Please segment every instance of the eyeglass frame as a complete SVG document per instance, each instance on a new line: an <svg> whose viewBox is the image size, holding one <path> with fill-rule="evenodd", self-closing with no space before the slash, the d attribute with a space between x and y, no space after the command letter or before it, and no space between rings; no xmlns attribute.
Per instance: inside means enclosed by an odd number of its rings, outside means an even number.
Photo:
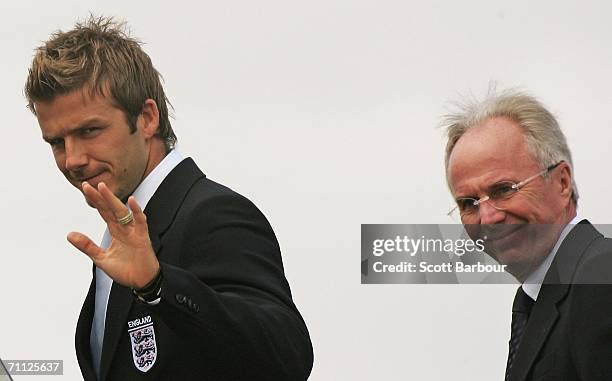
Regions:
<svg viewBox="0 0 612 381"><path fill-rule="evenodd" d="M518 183L515 183L511 181L507 181L513 185L510 187L516 191L508 198L510 198L517 194L519 190L530 182L539 177L544 176L564 162L564 159L555 164L551 165L545 169L538 173ZM463 200L474 200L473 206L478 206L482 203L487 201L491 199L490 195L487 194L480 198L481 199L477 199L470 197L463 197L456 199L456 201ZM446 215L450 217L455 210L459 209L459 205L455 205ZM495 209L500 210L505 210L495 207L495 205L491 204ZM459 215L461 218L461 211L459 211Z"/></svg>

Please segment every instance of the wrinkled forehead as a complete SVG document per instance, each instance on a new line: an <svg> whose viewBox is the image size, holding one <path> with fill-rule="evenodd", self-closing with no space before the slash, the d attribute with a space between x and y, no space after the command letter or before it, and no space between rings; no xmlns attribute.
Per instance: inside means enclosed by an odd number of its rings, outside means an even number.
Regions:
<svg viewBox="0 0 612 381"><path fill-rule="evenodd" d="M109 97L101 94L92 94L86 90L79 89L68 93L55 96L51 101L35 102L36 114L41 129L44 135L62 135L67 131L76 128L93 119L104 120L114 117L120 110L115 107Z"/></svg>
<svg viewBox="0 0 612 381"><path fill-rule="evenodd" d="M484 187L504 178L513 177L520 178L521 175L529 176L531 172L538 170L539 166L528 150L522 128L515 122L506 118L493 118L467 131L456 143L449 157L447 177L451 190L455 193L465 188L479 188Z"/></svg>

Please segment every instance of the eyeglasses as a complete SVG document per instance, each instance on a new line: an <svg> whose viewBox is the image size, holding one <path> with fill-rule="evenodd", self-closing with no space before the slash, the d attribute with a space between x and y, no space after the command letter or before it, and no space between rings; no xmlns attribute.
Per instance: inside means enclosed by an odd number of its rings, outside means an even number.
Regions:
<svg viewBox="0 0 612 381"><path fill-rule="evenodd" d="M557 163L548 167L544 170L518 183L510 181L505 181L499 182L491 186L485 195L481 199L467 198L460 198L456 200L457 205L450 210L447 214L455 218L457 210L462 220L471 220L479 214L479 205L488 200L491 206L498 210L506 210L508 202L519 190L527 184L540 176L544 176L561 164L563 161Z"/></svg>

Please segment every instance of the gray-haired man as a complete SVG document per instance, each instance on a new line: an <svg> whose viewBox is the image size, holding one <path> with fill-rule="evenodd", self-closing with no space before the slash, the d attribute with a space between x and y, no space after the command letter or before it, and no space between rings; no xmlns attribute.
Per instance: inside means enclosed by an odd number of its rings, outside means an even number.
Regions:
<svg viewBox="0 0 612 381"><path fill-rule="evenodd" d="M471 236L486 237L486 251L509 270L523 284L517 291L513 307L512 330L505 380L612 380L612 241L604 237L586 221L577 217L577 189L574 181L571 155L564 136L554 116L532 97L516 90L490 94L484 101L469 101L460 111L446 117L448 139L445 162L448 185L457 203L456 211Z"/></svg>

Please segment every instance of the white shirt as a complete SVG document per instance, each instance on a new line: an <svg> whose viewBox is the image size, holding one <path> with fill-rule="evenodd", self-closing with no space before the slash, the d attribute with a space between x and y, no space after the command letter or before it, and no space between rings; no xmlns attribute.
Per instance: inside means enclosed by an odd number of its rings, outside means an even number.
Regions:
<svg viewBox="0 0 612 381"><path fill-rule="evenodd" d="M93 367L98 378L100 378L100 365L104 333L106 313L108 302L113 281L105 272L96 267L95 308L90 338L90 348L92 353ZM183 160L182 156L176 149L172 149L165 157L147 176L138 186L132 194L140 207L144 210L149 201L167 175ZM111 237L107 228L105 231L100 245L102 249L108 248L111 242Z"/></svg>
<svg viewBox="0 0 612 381"><path fill-rule="evenodd" d="M582 220L576 215L564 228L552 250L543 262L539 265L537 269L529 275L523 284L522 287L526 294L534 300L537 300L538 295L545 277L554 259L561 244L567 235L573 228L577 224Z"/></svg>

